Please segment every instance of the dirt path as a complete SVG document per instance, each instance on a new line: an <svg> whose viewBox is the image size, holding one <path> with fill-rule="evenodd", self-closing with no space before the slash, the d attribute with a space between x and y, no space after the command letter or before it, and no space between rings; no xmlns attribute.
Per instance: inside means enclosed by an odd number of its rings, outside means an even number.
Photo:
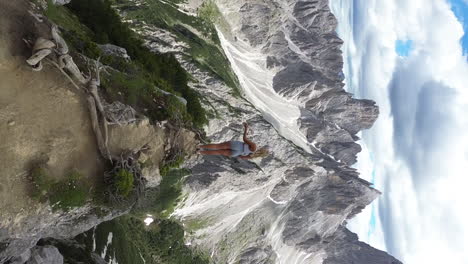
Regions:
<svg viewBox="0 0 468 264"><path fill-rule="evenodd" d="M102 168L96 148L87 110L83 99L57 70L47 66L40 72L32 72L25 62L25 57L31 55L22 40L25 35L32 35L35 21L25 12L28 8L27 0L0 1L0 209L0 228L2 218L15 215L35 204L27 198L30 184L27 178L28 172L31 166L38 162L47 162L54 177L64 177L71 169L76 169L90 179L102 175Z"/></svg>
<svg viewBox="0 0 468 264"><path fill-rule="evenodd" d="M77 170L92 182L98 182L103 176L103 162L99 155L90 122L85 96L80 92L56 69L46 64L41 72L33 72L25 61L32 53L22 40L25 36L35 40L39 35L50 39L50 27L36 21L27 12L30 4L25 0L6 1L0 0L0 239L2 227L9 226L13 223L20 224L23 219L39 210L36 202L28 198L32 185L28 175L32 167L38 164L47 164L53 177L64 178L71 170ZM159 165L164 158L165 152L175 147L188 154L193 153L197 144L194 133L184 129L180 130L168 129L150 124L148 120L142 120L134 125L110 127L109 149L113 155L119 155L127 150L135 150L147 146L151 148L140 157L140 161L145 163L144 173L150 186L156 186L160 180Z"/></svg>

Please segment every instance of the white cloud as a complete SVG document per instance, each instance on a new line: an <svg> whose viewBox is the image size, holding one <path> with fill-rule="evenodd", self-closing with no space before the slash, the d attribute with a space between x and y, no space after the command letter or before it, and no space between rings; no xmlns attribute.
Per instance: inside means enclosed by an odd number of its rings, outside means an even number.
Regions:
<svg viewBox="0 0 468 264"><path fill-rule="evenodd" d="M365 227L369 224L370 213L364 214L350 224L363 240L382 249L382 240L390 252L409 264L430 263L468 263L468 252L464 252L463 246L468 244L468 235L466 201L465 189L468 184L468 179L465 175L468 170L468 101L468 66L459 41L464 34L462 26L452 12L447 2L439 0L331 0L332 8L339 19L339 35L344 38L345 70L348 89L359 97L375 99L382 110L380 117L372 129L363 133L363 140L369 152L360 156L358 167L366 178L371 170L377 175L375 186L383 191L382 197L376 202L380 217L381 225L377 224L375 234L368 238ZM399 58L395 51L395 40L413 40L413 49L407 58ZM362 158L371 154L373 162ZM349 25L349 20L355 24Z"/></svg>

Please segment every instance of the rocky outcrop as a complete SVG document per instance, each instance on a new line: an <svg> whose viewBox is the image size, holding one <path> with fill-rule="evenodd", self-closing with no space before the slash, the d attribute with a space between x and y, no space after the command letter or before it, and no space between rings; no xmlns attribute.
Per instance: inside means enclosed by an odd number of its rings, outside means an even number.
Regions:
<svg viewBox="0 0 468 264"><path fill-rule="evenodd" d="M112 44L101 44L103 45L98 45L104 55L110 56L114 56L122 58L125 60L129 61L130 60L130 56L127 53L126 49Z"/></svg>
<svg viewBox="0 0 468 264"><path fill-rule="evenodd" d="M88 230L102 222L110 220L125 213L124 211L108 211L88 206L75 209L68 212L53 212L49 205L42 205L38 207L36 212L32 212L28 214L17 214L16 219L3 219L1 227L8 227L8 229L1 229L4 231L0 239L5 244L0 252L0 263L14 256L19 256L31 248L35 246L40 239L50 237L60 239L64 239L71 238L83 232Z"/></svg>
<svg viewBox="0 0 468 264"><path fill-rule="evenodd" d="M46 28L28 13L30 6L28 1L0 1L0 55L2 63L0 70L0 91L0 120L2 124L8 122L9 126L0 126L1 147L4 151L0 158L1 167L0 182L0 263L23 254L33 247L42 237L72 237L89 229L99 223L120 215L123 212L97 209L91 206L87 206L66 212L53 210L48 204L39 202L31 198L33 184L29 176L30 169L38 164L46 165L56 180L65 178L72 169L79 171L88 180L102 172L102 164L98 157L91 132L87 110L82 104L79 95L73 92L73 87L58 73L51 70L35 73L25 66L24 60L31 55L23 40L27 36L50 34L50 27Z"/></svg>
<svg viewBox="0 0 468 264"><path fill-rule="evenodd" d="M0 2L0 88L0 123L8 125L0 126L0 143L3 153L0 157L1 168L0 181L0 264L20 256L23 261L30 258L30 249L36 246L39 240L46 238L68 239L88 230L104 221L108 221L125 213L127 209L109 209L93 204L89 198L87 205L65 211L51 207L45 199L33 197L34 183L30 176L31 169L40 165L47 167L50 177L57 181L65 180L70 171L79 172L90 188L90 193L94 192L104 173L105 164L98 154L84 94L77 91L67 78L58 71L44 65L43 71L33 73L26 65L24 59L32 55L23 38L42 36L52 40L50 26L46 24L46 19L40 22L28 12L31 2L24 0ZM119 156L122 152L145 148L145 152L139 156L139 161L146 162L143 173L152 187L157 186L160 180L158 163L165 158L165 152L178 144L182 152L194 151L196 144L193 133L150 124L148 120L138 115L138 120L134 120L128 124L109 124L109 147L114 155ZM41 13L41 8L34 8L33 13Z"/></svg>
<svg viewBox="0 0 468 264"><path fill-rule="evenodd" d="M322 264L337 264L360 263L385 264L401 264L401 262L385 252L373 248L367 244L359 241L357 235L344 228L340 228L336 233L334 240L329 243L328 255Z"/></svg>
<svg viewBox="0 0 468 264"><path fill-rule="evenodd" d="M52 4L57 5L65 5L71 2L71 0L52 0Z"/></svg>
<svg viewBox="0 0 468 264"><path fill-rule="evenodd" d="M129 150L140 149L146 149L138 156L138 162L144 165L142 169L142 175L146 180L146 187L151 188L157 187L161 180L161 176L159 172L159 164L162 163L166 156L171 150L176 149L186 154L194 152L196 147L195 135L192 131L185 129L172 129L161 123L157 125L151 124L149 118L143 117L130 124L122 126L109 126L109 149L111 154L117 156Z"/></svg>
<svg viewBox="0 0 468 264"><path fill-rule="evenodd" d="M41 246L57 248L63 255L64 263L74 263L97 264L108 264L109 262L104 259L101 255L91 251L85 244L78 242L76 238L72 239L59 240L59 239L48 238L40 241ZM93 242L97 242L94 239Z"/></svg>
<svg viewBox="0 0 468 264"><path fill-rule="evenodd" d="M10 264L63 264L64 262L63 256L62 256L57 248L52 246L36 246L28 251L18 258L15 258Z"/></svg>
<svg viewBox="0 0 468 264"><path fill-rule="evenodd" d="M63 5L67 4L71 2L71 0L52 0L52 3L56 5Z"/></svg>

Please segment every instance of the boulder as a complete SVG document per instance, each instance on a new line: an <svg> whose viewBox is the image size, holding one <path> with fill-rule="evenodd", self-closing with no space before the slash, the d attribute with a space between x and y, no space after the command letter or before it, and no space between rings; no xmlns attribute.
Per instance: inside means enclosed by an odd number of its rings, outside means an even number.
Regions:
<svg viewBox="0 0 468 264"><path fill-rule="evenodd" d="M127 53L126 49L112 44L104 44L102 45L98 45L104 55L120 57L128 61L130 60L130 56Z"/></svg>
<svg viewBox="0 0 468 264"><path fill-rule="evenodd" d="M31 250L31 255L29 259L26 263L27 264L62 264L64 263L63 256L62 256L57 248L52 246L37 246L32 249Z"/></svg>
<svg viewBox="0 0 468 264"><path fill-rule="evenodd" d="M52 3L55 5L63 5L67 4L71 2L71 0L52 0Z"/></svg>

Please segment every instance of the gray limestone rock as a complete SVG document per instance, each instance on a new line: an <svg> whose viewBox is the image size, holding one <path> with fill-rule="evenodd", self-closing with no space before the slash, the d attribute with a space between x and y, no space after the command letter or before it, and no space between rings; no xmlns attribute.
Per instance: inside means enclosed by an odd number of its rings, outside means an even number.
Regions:
<svg viewBox="0 0 468 264"><path fill-rule="evenodd" d="M243 120L251 124L250 138L260 146L268 145L271 153L268 157L248 161L216 156L193 156L184 165L193 172L184 183L184 199L172 215L186 224L196 224L197 228L187 235L187 242L199 246L211 254L215 263L319 263L400 264L397 260L385 253L358 241L357 237L345 228L346 221L358 213L381 193L359 177L358 171L348 166L356 162L356 155L360 150L356 133L370 127L378 116L378 108L373 101L355 99L343 90L342 58L340 49L342 42L335 33L337 22L329 9L327 0L216 0L229 32L224 32L232 46L241 41L247 43L245 51L254 50L264 58L263 65L272 75L272 91L300 106L300 115L296 121L305 137L313 146L309 151L299 148L283 137L280 129L267 121L271 118L246 100L233 95L232 89L211 73L201 68L188 57L187 44L177 40L177 36L146 21L133 21L134 30L143 36L147 47L159 53L172 52L196 81L189 85L203 96L206 109L214 108L220 117L211 120L205 131L211 142L220 142L241 139Z"/></svg>
<svg viewBox="0 0 468 264"><path fill-rule="evenodd" d="M275 253L273 252L271 248L263 248L253 247L247 249L243 252L241 254L239 258L236 262L236 263L243 264L266 264L271 263L275 261L276 257Z"/></svg>
<svg viewBox="0 0 468 264"><path fill-rule="evenodd" d="M130 60L130 56L127 53L126 49L112 44L104 44L102 45L98 45L104 55L120 57L128 61Z"/></svg>
<svg viewBox="0 0 468 264"><path fill-rule="evenodd" d="M357 235L344 228L340 228L336 233L334 239L330 241L329 246L328 257L324 260L323 264L338 264L361 263L384 264L401 264L403 263L383 251L378 250L365 243L358 241Z"/></svg>
<svg viewBox="0 0 468 264"><path fill-rule="evenodd" d="M231 25L232 31L227 33L239 39L246 40L253 50L260 49L266 59L266 65L273 75L272 83L274 91L287 99L300 105L301 115L297 121L301 130L306 136L308 141L315 144L318 149L347 164L352 164L356 162L356 155L362 149L351 143L357 140L356 134L361 130L370 128L378 116L378 108L373 101L355 99L343 90L343 60L340 48L342 43L335 31L337 23L328 6L328 0L305 1L291 0L248 0L235 1L218 0L219 8L227 11L226 18ZM344 141L336 138L336 133L347 134L348 138Z"/></svg>
<svg viewBox="0 0 468 264"><path fill-rule="evenodd" d="M20 255L10 260L11 262L11 264L23 264L30 259L31 255L31 249L28 249Z"/></svg>
<svg viewBox="0 0 468 264"><path fill-rule="evenodd" d="M24 216L17 216L24 219L19 226L12 223L5 223L8 228L8 235L0 239L0 243L4 244L0 251L0 263L26 253L35 246L40 239L51 237L51 238L64 239L71 238L90 229L104 221L108 221L125 213L124 211L110 211L98 209L88 206L77 208L67 212L60 211L58 212L52 212L51 208L46 205L41 205L44 207L30 214L26 211ZM101 211L98 215L97 210Z"/></svg>
<svg viewBox="0 0 468 264"><path fill-rule="evenodd" d="M52 0L52 3L55 5L63 5L67 4L71 2L71 0Z"/></svg>
<svg viewBox="0 0 468 264"><path fill-rule="evenodd" d="M63 256L62 256L57 248L52 246L35 246L31 251L31 255L29 259L25 264L63 264Z"/></svg>

